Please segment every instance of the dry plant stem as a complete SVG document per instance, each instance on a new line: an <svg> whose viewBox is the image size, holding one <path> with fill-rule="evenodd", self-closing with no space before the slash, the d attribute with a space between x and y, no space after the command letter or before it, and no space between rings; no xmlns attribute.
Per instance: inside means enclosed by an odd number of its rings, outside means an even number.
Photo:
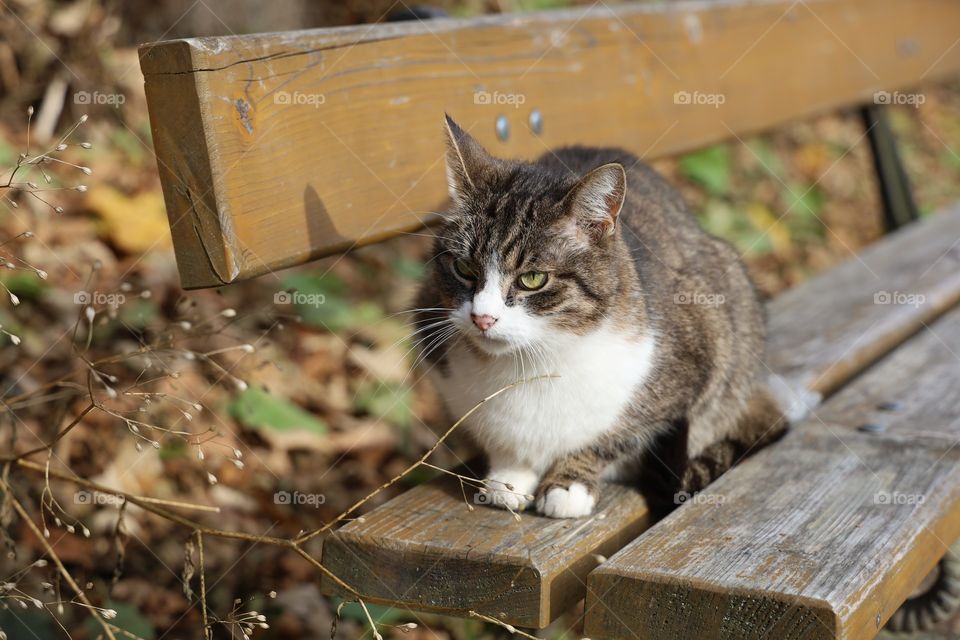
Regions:
<svg viewBox="0 0 960 640"><path fill-rule="evenodd" d="M203 541L203 536L201 532L196 531L197 544L198 548L200 575L200 590L201 608L203 631L203 636L205 640L209 640L210 636L210 629L207 611L206 594Z"/></svg>
<svg viewBox="0 0 960 640"><path fill-rule="evenodd" d="M48 541L37 527L13 493L9 485L0 480L3 489L11 501L14 508L44 548L57 567L60 574L77 595L78 599L86 606L102 628L107 637L113 640L117 640L111 628L98 612L97 608L93 605L65 567Z"/></svg>
<svg viewBox="0 0 960 640"><path fill-rule="evenodd" d="M34 454L50 450L78 424L91 411L95 408L94 404L90 403L65 427L57 433L49 443L20 454L6 457L0 460L2 463L16 461Z"/></svg>
<svg viewBox="0 0 960 640"><path fill-rule="evenodd" d="M316 536L328 530L337 523L343 520L361 506L387 488L391 486L425 462L445 441L459 426L485 403L512 388L530 381L554 377L548 375L514 382L503 387L481 400L451 426L447 430L430 449L425 452L421 457L401 472L386 482L369 494L351 506L334 519L323 526L296 539L297 544L305 542Z"/></svg>
<svg viewBox="0 0 960 640"><path fill-rule="evenodd" d="M375 640L383 640L382 635L378 631L375 623L366 605L361 598L357 600L360 605L371 627L372 632Z"/></svg>
<svg viewBox="0 0 960 640"><path fill-rule="evenodd" d="M39 451L48 451L91 410L96 407L92 403L72 422L57 434L49 444L21 455L0 461L13 462L18 466L110 495L119 496L153 514L192 530L197 538L200 560L200 592L205 639L210 637L207 612L202 537L206 535L255 543L263 543L293 550L360 602L373 628L375 636L379 635L358 592L299 546L343 520L382 491L391 486L425 462L457 428L486 402L514 387L534 380L556 377L547 375L517 381L503 387L481 400L447 429L432 447L400 473L351 506L333 520L320 528L293 539L282 538L211 528L170 511L163 506L206 511L219 511L216 507L138 496L104 486L83 478L49 469L49 465L42 465L23 458ZM77 593L82 603L96 611L55 554L52 548L17 500L10 494L12 504L47 550L67 582ZM498 620L470 611L470 615L500 626L515 634L536 640L536 638ZM110 625L95 614L109 639L116 640ZM0 478L0 485L9 493L9 486Z"/></svg>
<svg viewBox="0 0 960 640"><path fill-rule="evenodd" d="M122 497L126 500L158 516L205 535L229 539L240 540L255 543L262 543L294 550L306 559L325 575L351 594L358 595L354 589L299 547L300 542L296 540L211 528L173 513L137 496L102 485L79 477L61 473L53 470L48 470L45 466L26 460L18 460L17 465L42 473L48 472L51 476L103 493Z"/></svg>
<svg viewBox="0 0 960 640"><path fill-rule="evenodd" d="M468 612L471 617L477 618L489 623L494 624L503 628L512 634L533 640L540 640L540 639L532 635L517 629L515 627L495 618L471 610Z"/></svg>
<svg viewBox="0 0 960 640"><path fill-rule="evenodd" d="M31 470L47 473L51 476L104 493L121 496L136 504L145 503L182 509L216 513L220 512L220 507L136 495L123 492L115 489L111 489L80 477L68 475L31 461L23 460L17 460L18 465Z"/></svg>

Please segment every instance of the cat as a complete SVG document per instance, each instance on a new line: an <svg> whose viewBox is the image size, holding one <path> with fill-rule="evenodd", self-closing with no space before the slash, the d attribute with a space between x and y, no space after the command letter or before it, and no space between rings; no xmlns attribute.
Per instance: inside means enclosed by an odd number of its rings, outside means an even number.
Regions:
<svg viewBox="0 0 960 640"><path fill-rule="evenodd" d="M677 503L677 493L698 490L751 450L777 438L787 427L786 415L764 376L765 317L757 294L735 249L702 230L675 188L628 152L614 148L568 147L549 152L532 162L494 158L469 134L446 115L447 177L451 206L439 228L416 304L415 333L437 389L451 415L462 417L486 397L515 384L482 404L462 423L490 458L482 496L492 505L519 512L532 504L542 516L574 519L592 514L604 479L632 479L661 510Z"/></svg>

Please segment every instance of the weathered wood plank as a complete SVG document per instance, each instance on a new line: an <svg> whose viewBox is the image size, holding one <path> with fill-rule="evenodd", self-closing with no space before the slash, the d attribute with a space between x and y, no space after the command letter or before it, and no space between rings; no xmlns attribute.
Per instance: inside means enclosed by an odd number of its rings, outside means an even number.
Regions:
<svg viewBox="0 0 960 640"><path fill-rule="evenodd" d="M602 508L607 517L563 523L524 513L518 523L509 513L483 508L468 512L460 487L447 481L418 486L334 533L325 543L323 561L333 572L371 600L462 615L470 608L520 626L544 626L585 594L584 576L596 565L595 554L607 555L630 540L630 536L647 525L648 515L637 495L616 486L606 491ZM821 391L831 389L873 363L894 345L933 320L960 297L960 253L951 244L960 244L960 206L893 235L860 257L837 268L836 289L831 288L829 275L798 288L785 303L774 302L771 309L772 343L770 358L775 371ZM874 304L873 293L893 284L901 291L926 298L919 308ZM831 386L820 386L823 377L831 379Z"/></svg>
<svg viewBox="0 0 960 640"><path fill-rule="evenodd" d="M772 638L861 640L874 637L889 617L914 590L960 533L960 313L956 309L909 340L875 367L843 389L817 412L817 418L795 428L781 441L731 471L594 571L588 579L586 634L595 638L685 639L690 637L732 639ZM877 426L859 429L868 421Z"/></svg>
<svg viewBox="0 0 960 640"><path fill-rule="evenodd" d="M846 262L779 296L769 304L769 334L768 365L796 388L806 388L828 396L858 372L898 345L910 335L960 301L960 207L958 203L940 213L885 237Z"/></svg>
<svg viewBox="0 0 960 640"><path fill-rule="evenodd" d="M518 521L513 514L502 510L479 507L470 512L466 504L473 502L475 489L462 490L457 479L448 478L406 492L383 507L365 516L363 524L346 526L324 542L323 564L349 585L362 585L361 592L372 601L465 616L471 609L519 626L543 627L582 598L587 574L601 561L596 557L609 555L637 536L648 525L645 502L634 491L618 486L606 491L593 517L582 520L553 520L525 514ZM325 589L333 591L334 585L325 583Z"/></svg>
<svg viewBox="0 0 960 640"><path fill-rule="evenodd" d="M647 157L670 154L842 105L871 100L877 90L900 88L960 71L960 48L954 47L960 5L949 0L815 0L807 2L727 0L605 7L527 15L176 41L141 48L151 121L183 284L187 287L212 286L264 273L414 229L446 204L442 159L441 113L448 111L499 156L532 157L564 144L618 145ZM505 142L497 139L494 122L505 116L512 130ZM534 109L543 117L543 130L536 135L528 123Z"/></svg>

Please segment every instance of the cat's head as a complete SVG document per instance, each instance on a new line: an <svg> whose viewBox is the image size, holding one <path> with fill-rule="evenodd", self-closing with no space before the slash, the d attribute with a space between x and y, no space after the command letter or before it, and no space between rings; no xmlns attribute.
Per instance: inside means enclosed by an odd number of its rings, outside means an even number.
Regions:
<svg viewBox="0 0 960 640"><path fill-rule="evenodd" d="M554 162L524 162L495 159L472 137L447 116L447 178L452 204L444 225L438 230L429 277L440 307L448 309L454 327L482 351L494 355L543 346L584 333L604 321L620 289L618 274L622 272L623 248L617 234L618 217L625 198L626 176L622 165L615 163L600 165L582 177Z"/></svg>

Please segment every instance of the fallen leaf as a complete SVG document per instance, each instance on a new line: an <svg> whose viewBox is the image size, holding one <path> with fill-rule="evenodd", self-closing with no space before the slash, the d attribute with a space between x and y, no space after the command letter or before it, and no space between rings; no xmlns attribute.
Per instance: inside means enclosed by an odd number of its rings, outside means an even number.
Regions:
<svg viewBox="0 0 960 640"><path fill-rule="evenodd" d="M147 191L130 197L108 186L99 186L88 192L86 202L88 207L99 215L103 223L103 229L110 241L125 252L137 254L146 252L154 248L165 248L171 245L170 232L161 193L157 191Z"/></svg>

